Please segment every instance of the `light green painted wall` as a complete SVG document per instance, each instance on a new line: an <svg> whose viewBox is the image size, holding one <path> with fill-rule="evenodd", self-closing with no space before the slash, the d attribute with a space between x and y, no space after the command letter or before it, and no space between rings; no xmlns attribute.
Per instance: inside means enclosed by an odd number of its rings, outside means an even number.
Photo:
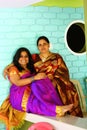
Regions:
<svg viewBox="0 0 87 130"><path fill-rule="evenodd" d="M87 0L84 0L84 8L85 20L85 30L86 42L86 52L87 50Z"/></svg>
<svg viewBox="0 0 87 130"><path fill-rule="evenodd" d="M43 1L33 5L37 6L52 6L65 7L83 7L83 0L43 0Z"/></svg>

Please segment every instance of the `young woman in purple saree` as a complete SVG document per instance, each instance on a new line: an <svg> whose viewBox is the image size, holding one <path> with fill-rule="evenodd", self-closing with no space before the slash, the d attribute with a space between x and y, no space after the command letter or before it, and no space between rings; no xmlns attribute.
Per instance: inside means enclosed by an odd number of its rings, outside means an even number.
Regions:
<svg viewBox="0 0 87 130"><path fill-rule="evenodd" d="M61 102L60 98L54 88L51 82L48 78L43 79L37 80L32 82L31 84L22 86L18 86L14 84L11 85L10 92L10 100L12 107L18 110L28 112L28 113L30 112L38 114L52 116L56 116L56 107L57 105L62 106L62 102ZM29 71L21 76L21 80L22 79L28 78L32 76ZM15 70L13 71L17 73L16 68L14 67L11 68Z"/></svg>
<svg viewBox="0 0 87 130"><path fill-rule="evenodd" d="M72 109L73 105L74 104L71 104L63 106L63 104L60 99L60 98L52 84L49 78L48 79L44 73L42 73L34 74L36 73L34 68L33 63L30 52L25 48L19 48L13 58L13 60L14 66L10 67L8 77L11 84L9 96L7 98L3 103L0 108L0 120L2 120L5 122L7 129L7 130L11 130L12 127L19 127L23 120L26 113L26 112L31 113L39 114L49 116L54 116L59 115L57 116L62 116L68 111Z"/></svg>

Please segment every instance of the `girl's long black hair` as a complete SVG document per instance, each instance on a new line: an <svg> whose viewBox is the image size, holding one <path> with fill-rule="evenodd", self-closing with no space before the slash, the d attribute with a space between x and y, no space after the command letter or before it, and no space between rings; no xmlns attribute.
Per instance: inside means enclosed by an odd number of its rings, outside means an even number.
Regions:
<svg viewBox="0 0 87 130"><path fill-rule="evenodd" d="M18 61L21 55L21 52L25 51L27 53L29 61L27 65L27 67L30 71L32 73L36 73L34 66L34 65L30 51L26 48L24 47L22 47L18 49L15 54L13 58L13 64L19 69L17 70L21 71L25 69L20 65Z"/></svg>

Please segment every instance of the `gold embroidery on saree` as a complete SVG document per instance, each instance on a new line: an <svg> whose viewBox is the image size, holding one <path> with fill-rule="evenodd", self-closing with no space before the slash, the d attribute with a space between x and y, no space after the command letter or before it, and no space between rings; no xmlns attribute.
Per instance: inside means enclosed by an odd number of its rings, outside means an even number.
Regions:
<svg viewBox="0 0 87 130"><path fill-rule="evenodd" d="M30 95L30 88L28 86L24 92L24 94L22 100L22 104L21 102L22 109L23 111L27 111L27 105L28 99Z"/></svg>

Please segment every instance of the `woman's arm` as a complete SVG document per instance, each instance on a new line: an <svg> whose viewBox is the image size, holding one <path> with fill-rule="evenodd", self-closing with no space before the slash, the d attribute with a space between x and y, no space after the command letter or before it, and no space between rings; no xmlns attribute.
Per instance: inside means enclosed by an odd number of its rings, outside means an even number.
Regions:
<svg viewBox="0 0 87 130"><path fill-rule="evenodd" d="M19 74L18 74L17 70L13 70L9 72L9 78L11 83L16 85L19 86L23 86L29 84L35 80L37 80L41 79L46 78L46 75L43 73L39 73L34 76L28 78L22 79L21 79Z"/></svg>

